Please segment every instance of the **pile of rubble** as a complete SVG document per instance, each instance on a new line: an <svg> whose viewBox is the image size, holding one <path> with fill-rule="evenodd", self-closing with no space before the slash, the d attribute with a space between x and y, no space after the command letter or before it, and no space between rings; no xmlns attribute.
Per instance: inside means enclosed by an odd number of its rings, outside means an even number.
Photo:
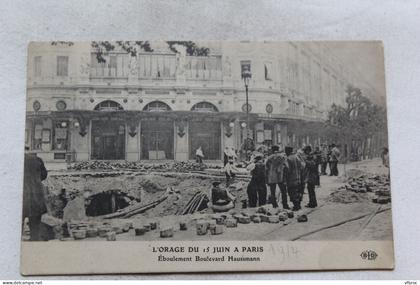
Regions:
<svg viewBox="0 0 420 285"><path fill-rule="evenodd" d="M351 177L348 179L348 183L340 187L338 190L343 190L350 191L356 193L372 193L375 195L372 199L373 203L386 204L391 202L390 185L389 177L385 175L376 175L372 176L370 175L364 174L355 177Z"/></svg>
<svg viewBox="0 0 420 285"><path fill-rule="evenodd" d="M67 169L74 170L116 170L125 169L145 171L149 170L158 171L167 171L182 172L197 171L201 171L207 168L207 165L189 161L173 162L152 163L132 162L123 162L101 161L84 161L71 164Z"/></svg>

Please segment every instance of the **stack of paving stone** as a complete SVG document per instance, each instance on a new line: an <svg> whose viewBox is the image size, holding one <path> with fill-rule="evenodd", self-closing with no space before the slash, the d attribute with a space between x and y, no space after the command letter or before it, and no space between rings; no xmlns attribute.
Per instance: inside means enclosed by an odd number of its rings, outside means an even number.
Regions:
<svg viewBox="0 0 420 285"><path fill-rule="evenodd" d="M121 169L142 170L169 171L180 172L201 171L207 168L207 165L189 161L181 162L168 162L156 163L128 162L99 161L85 161L71 164L68 168L72 170L115 170Z"/></svg>
<svg viewBox="0 0 420 285"><path fill-rule="evenodd" d="M342 186L340 190L344 188L349 191L360 193L365 193L370 192L374 194L372 200L374 203L385 204L391 202L390 186L390 182L388 176L384 175L377 175L371 176L365 175L361 175L361 176L349 178L347 185Z"/></svg>

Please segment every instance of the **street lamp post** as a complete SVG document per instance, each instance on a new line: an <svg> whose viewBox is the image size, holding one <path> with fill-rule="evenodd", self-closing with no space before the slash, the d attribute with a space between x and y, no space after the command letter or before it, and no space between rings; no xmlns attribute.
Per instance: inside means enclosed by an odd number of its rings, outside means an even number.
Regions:
<svg viewBox="0 0 420 285"><path fill-rule="evenodd" d="M242 79L244 80L246 97L246 102L245 106L246 110L246 125L245 129L246 133L245 144L245 158L247 161L248 157L248 146L249 126L249 114L250 108L248 100L248 89L249 81L252 76L252 75L248 67L249 66L244 66L244 68L242 74Z"/></svg>

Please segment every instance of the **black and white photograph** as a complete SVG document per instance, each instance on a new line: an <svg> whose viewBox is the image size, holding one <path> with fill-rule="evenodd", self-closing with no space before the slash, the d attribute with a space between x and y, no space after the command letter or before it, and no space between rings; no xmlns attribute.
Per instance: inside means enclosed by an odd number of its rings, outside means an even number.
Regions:
<svg viewBox="0 0 420 285"><path fill-rule="evenodd" d="M386 268L393 268L390 173L383 47L381 41L303 42L244 41L96 41L87 42L53 41L29 43L28 55L22 229L22 245L43 242L64 249L75 243L83 243L84 249L100 241L112 246L126 242L149 242L150 253L159 262L202 262L208 258L225 262L256 262L263 246L247 246L236 256L233 248L224 246L224 241L256 242L261 241L316 242L389 242ZM187 242L198 256L177 257L178 241ZM355 253L361 261L385 257L371 248ZM208 249L214 258L204 253L195 242L218 242L219 246ZM153 242L173 242L168 246L153 246Z"/></svg>

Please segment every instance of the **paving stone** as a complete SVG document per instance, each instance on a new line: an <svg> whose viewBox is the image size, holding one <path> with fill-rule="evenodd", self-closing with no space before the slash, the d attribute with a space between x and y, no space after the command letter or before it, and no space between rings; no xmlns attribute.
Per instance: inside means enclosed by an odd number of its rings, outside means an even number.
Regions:
<svg viewBox="0 0 420 285"><path fill-rule="evenodd" d="M214 227L210 228L210 231L212 235L217 235L222 234L224 230L224 226L222 225L215 225Z"/></svg>
<svg viewBox="0 0 420 285"><path fill-rule="evenodd" d="M271 215L273 216L268 216L268 222L271 223L279 223L279 217L275 215Z"/></svg>
<svg viewBox="0 0 420 285"><path fill-rule="evenodd" d="M116 232L112 231L111 231L107 233L106 236L106 240L109 241L116 241Z"/></svg>
<svg viewBox="0 0 420 285"><path fill-rule="evenodd" d="M136 227L135 230L135 235L138 236L144 235L146 233L146 229L143 227Z"/></svg>
<svg viewBox="0 0 420 285"><path fill-rule="evenodd" d="M186 231L188 229L187 224L186 222L180 222L179 225L180 230L182 231Z"/></svg>
<svg viewBox="0 0 420 285"><path fill-rule="evenodd" d="M232 228L233 227L237 227L237 220L232 218L229 218L225 220L225 223L226 227Z"/></svg>
<svg viewBox="0 0 420 285"><path fill-rule="evenodd" d="M300 222L307 222L308 220L307 215L301 215L297 217L297 221Z"/></svg>
<svg viewBox="0 0 420 285"><path fill-rule="evenodd" d="M209 225L207 221L198 220L200 221L197 221L196 227L196 231L197 235L206 235L208 230L208 227Z"/></svg>
<svg viewBox="0 0 420 285"><path fill-rule="evenodd" d="M238 222L242 224L248 224L252 221L251 220L249 216L241 216L238 218Z"/></svg>
<svg viewBox="0 0 420 285"><path fill-rule="evenodd" d="M160 237L163 238L173 237L174 232L172 227L167 228L163 229L160 232Z"/></svg>

